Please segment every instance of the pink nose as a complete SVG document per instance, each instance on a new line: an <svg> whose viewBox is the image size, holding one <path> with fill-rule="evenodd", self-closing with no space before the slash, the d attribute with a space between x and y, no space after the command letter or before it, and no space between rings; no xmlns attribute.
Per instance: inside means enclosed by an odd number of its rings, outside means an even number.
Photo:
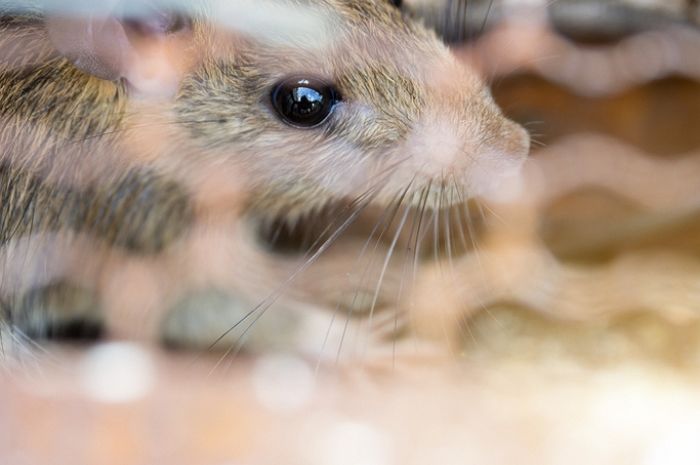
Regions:
<svg viewBox="0 0 700 465"><path fill-rule="evenodd" d="M530 150L530 135L522 126L508 119L502 119L502 128L498 132L498 136L491 142L492 148L506 157L518 160L524 159L528 154Z"/></svg>

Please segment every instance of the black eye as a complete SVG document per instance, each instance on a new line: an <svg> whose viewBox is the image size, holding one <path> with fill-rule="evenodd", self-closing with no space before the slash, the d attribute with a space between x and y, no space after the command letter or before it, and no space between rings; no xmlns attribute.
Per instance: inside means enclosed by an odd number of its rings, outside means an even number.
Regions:
<svg viewBox="0 0 700 465"><path fill-rule="evenodd" d="M336 89L329 84L319 79L294 77L283 80L274 87L271 95L272 105L283 121L293 126L308 128L318 126L328 118L337 102L340 101L340 96Z"/></svg>
<svg viewBox="0 0 700 465"><path fill-rule="evenodd" d="M402 6L402 0L390 0L390 3L399 8Z"/></svg>

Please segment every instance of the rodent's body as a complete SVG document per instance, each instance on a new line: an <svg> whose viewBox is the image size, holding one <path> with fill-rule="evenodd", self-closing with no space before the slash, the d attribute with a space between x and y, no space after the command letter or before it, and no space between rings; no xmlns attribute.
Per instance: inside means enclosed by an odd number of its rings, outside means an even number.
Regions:
<svg viewBox="0 0 700 465"><path fill-rule="evenodd" d="M121 245L139 252L157 252L182 230L192 212L182 188L149 170L145 164L135 165L120 157L120 137L127 124L127 96L123 85L98 79L81 72L53 50L44 30L42 19L33 17L5 17L0 24L0 50L6 61L0 69L0 135L0 169L2 197L0 220L0 239L3 244L29 233L69 230L94 234L108 243ZM138 198L148 192L148 198Z"/></svg>
<svg viewBox="0 0 700 465"><path fill-rule="evenodd" d="M252 217L293 222L306 213L337 202L362 203L389 207L395 199L436 207L453 203L490 187L492 179L518 168L529 147L526 132L502 116L478 78L456 61L433 33L407 18L385 0L295 2L280 0L266 3L272 8L309 10L322 30L319 37L294 36L292 41L280 42L278 37L224 29L198 18L176 32L140 27L131 30L118 18L108 18L113 37L73 41L88 17L66 25L65 19L6 11L0 20L0 147L0 241L4 254L2 298L9 321L34 334L52 334L53 301L36 294L37 281L54 294L61 275L35 280L25 267L18 279L15 258L46 236L87 239L98 250L152 257L161 254L184 238L206 213L204 192L235 174L226 188L237 195L236 209ZM338 89L339 100L322 124L304 129L282 122L268 103L270 91L281 78L314 75ZM143 71L155 59L164 61L162 69ZM32 263L37 266L50 259L43 256Z"/></svg>

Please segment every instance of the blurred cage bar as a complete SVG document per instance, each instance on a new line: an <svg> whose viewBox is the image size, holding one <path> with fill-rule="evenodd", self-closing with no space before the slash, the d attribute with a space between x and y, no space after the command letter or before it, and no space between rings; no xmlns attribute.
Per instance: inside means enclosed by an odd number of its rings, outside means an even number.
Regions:
<svg viewBox="0 0 700 465"><path fill-rule="evenodd" d="M259 383L284 386L290 380L264 372L252 360L238 367L235 378L207 374L205 366L183 367L180 359L156 355L152 393L136 403L114 406L85 399L78 386L81 379L50 368L0 384L0 394L5 399L0 418L0 456L3 464L221 464L278 463L295 464L608 463L682 464L700 461L696 439L700 418L700 403L696 394L700 340L700 57L700 7L696 1L462 1L406 0L405 7L437 28L453 46L459 57L480 68L505 112L528 128L533 136L533 153L520 188L487 202L489 226L479 239L479 252L456 260L451 285L438 266L424 270L416 299L455 312L442 318L466 318L460 373L443 378L424 368L398 368L397 379L378 384L371 374L349 374L339 379L321 376L311 403L284 411L259 392ZM627 360L643 361L644 367L615 368ZM547 376L550 367L566 367L565 375ZM301 376L282 390L299 390Z"/></svg>
<svg viewBox="0 0 700 465"><path fill-rule="evenodd" d="M433 24L447 28L447 36L468 46L455 45L458 55L477 66L491 83L495 97L507 114L528 128L533 136L532 155L519 191L503 193L504 198L489 205L493 215L476 254L468 254L457 266L454 290L441 306L467 312L467 350L543 356L552 347L543 338L562 350L598 362L624 359L633 354L694 367L698 351L697 332L680 330L678 326L694 327L700 306L698 247L698 182L700 135L700 40L697 2L574 1L540 2L502 2L447 2L449 10L462 3L462 8L489 12L489 21L446 22L433 15ZM437 269L425 292L430 295L445 275ZM438 333L443 330L427 316L424 321ZM644 331L659 332L648 340L639 335ZM611 341L611 350L591 348L604 346ZM678 336L677 344L667 343Z"/></svg>

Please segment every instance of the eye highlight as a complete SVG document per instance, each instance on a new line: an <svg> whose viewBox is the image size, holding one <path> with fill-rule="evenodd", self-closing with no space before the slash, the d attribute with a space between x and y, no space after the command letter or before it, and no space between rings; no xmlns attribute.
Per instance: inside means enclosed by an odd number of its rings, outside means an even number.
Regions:
<svg viewBox="0 0 700 465"><path fill-rule="evenodd" d="M320 79L314 78L308 78L296 76L285 79L274 86L271 95L272 106L282 120L289 125L301 128L310 128L318 126L328 118L336 104L341 100L339 92L330 84Z"/></svg>

